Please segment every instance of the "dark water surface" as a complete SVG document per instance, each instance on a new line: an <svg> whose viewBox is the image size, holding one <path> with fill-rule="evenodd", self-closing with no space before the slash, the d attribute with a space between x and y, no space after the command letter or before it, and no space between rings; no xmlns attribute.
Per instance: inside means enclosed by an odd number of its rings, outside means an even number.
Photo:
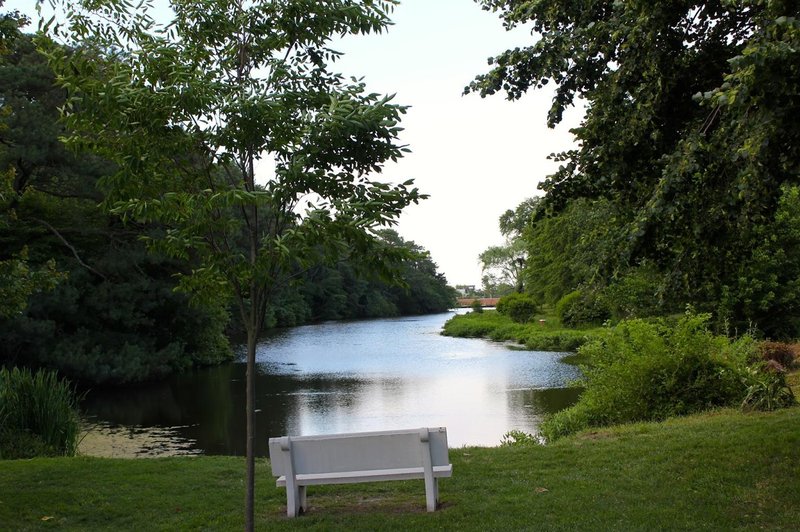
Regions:
<svg viewBox="0 0 800 532"><path fill-rule="evenodd" d="M439 335L443 323L454 313L429 316L320 324L288 329L259 343L257 354L257 454L266 457L268 437L446 425L450 447L473 445L498 446L504 433L514 429L534 433L544 414L560 410L574 403L580 391L566 386L580 374L576 368L559 362L563 354L514 350L502 344L482 340L450 338ZM140 436L152 429L170 437L182 449L209 454L245 454L245 366L242 362L192 372L139 388L90 391L82 407L88 419L104 427Z"/></svg>

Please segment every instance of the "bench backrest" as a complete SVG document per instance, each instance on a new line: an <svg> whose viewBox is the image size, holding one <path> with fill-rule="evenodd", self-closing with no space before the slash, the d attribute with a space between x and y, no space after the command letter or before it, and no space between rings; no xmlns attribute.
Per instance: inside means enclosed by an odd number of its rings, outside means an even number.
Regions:
<svg viewBox="0 0 800 532"><path fill-rule="evenodd" d="M284 460L277 459L285 446L290 445L294 474L336 473L350 471L358 471L423 467L425 463L423 452L427 452L426 436L429 443L432 466L444 466L449 465L446 428L431 428L310 436L271 438L269 442L272 470L275 476L286 475Z"/></svg>

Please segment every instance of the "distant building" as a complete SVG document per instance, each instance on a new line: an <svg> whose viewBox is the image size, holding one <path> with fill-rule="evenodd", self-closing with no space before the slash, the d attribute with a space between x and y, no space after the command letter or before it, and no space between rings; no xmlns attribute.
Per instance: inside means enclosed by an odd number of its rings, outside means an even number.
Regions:
<svg viewBox="0 0 800 532"><path fill-rule="evenodd" d="M459 294L463 297L474 295L476 291L475 285L458 285L454 288L459 292Z"/></svg>

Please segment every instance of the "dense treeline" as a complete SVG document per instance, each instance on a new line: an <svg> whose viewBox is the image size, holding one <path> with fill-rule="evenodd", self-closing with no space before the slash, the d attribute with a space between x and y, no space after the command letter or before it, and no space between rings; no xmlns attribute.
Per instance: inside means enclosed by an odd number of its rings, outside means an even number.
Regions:
<svg viewBox="0 0 800 532"><path fill-rule="evenodd" d="M69 153L60 143L59 107L64 103L64 92L54 86L54 76L43 57L36 51L30 37L18 33L7 41L9 50L0 64L3 110L0 155L0 168L11 169L2 202L3 223L0 227L0 260L9 265L14 261L35 272L50 264L57 281L41 291L39 286L30 286L31 296L2 302L8 310L0 321L0 359L4 364L52 367L73 378L94 383L138 381L158 377L193 365L218 363L233 356L223 332L228 318L224 303L191 305L185 295L175 292L174 273L187 266L148 254L140 237L158 228L122 223L101 206L104 197L97 184L111 169L109 163L96 157ZM9 288L20 279L7 270L2 283Z"/></svg>
<svg viewBox="0 0 800 532"><path fill-rule="evenodd" d="M232 353L225 334L232 314L223 298L191 299L176 289L175 274L194 267L190 258L180 261L149 252L141 239L164 231L158 224L123 223L108 211L101 181L115 170L112 164L96 156L68 152L58 140L64 130L58 119L66 93L54 85L54 75L27 35L22 34L5 16L0 75L2 110L0 137L0 166L4 176L0 199L0 269L2 273L0 328L0 364L55 368L71 378L92 383L134 382L158 377L196 365L213 364L230 359ZM343 256L336 264L297 265L296 282L287 286L267 312L269 326L289 326L317 320L387 316L443 311L452 305L455 297L426 251L386 229L381 235L385 245L404 248L411 258L398 265L405 286L363 277L356 262Z"/></svg>
<svg viewBox="0 0 800 532"><path fill-rule="evenodd" d="M523 230L510 236L525 251L524 288L544 303L556 305L575 322L668 314L683 310L687 304L713 314L716 330L732 333L754 327L772 338L800 337L800 129L800 11L794 2L766 2L762 0L626 2L595 0L578 4L546 1L518 6L519 2L479 0L485 9L498 11L508 26L530 23L541 39L529 47L510 50L492 59L493 69L475 80L468 89L487 95L503 90L511 100L551 82L557 86L548 121L551 126L561 121L564 111L580 98L587 104L585 118L574 131L579 147L553 157L563 165L541 185L544 197L526 201L508 215L525 214Z"/></svg>
<svg viewBox="0 0 800 532"><path fill-rule="evenodd" d="M394 230L382 230L381 237L389 245L410 251L412 257L399 265L403 286L363 274L353 261L343 260L334 265L316 265L303 272L297 284L286 288L269 311L268 326L290 326L324 320L384 317L442 312L454 306L456 294L455 290L447 285L446 280L430 257L429 253L413 242L405 241Z"/></svg>

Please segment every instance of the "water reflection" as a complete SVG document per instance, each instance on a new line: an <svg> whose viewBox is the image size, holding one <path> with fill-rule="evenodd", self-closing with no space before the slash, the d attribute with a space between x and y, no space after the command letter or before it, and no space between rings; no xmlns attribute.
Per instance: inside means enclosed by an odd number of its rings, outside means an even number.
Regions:
<svg viewBox="0 0 800 532"><path fill-rule="evenodd" d="M300 435L425 426L447 426L450 445L498 445L503 434L513 429L535 432L544 414L562 409L575 401L580 391L566 386L579 375L576 368L559 362L560 354L511 350L502 345L486 341L448 338L438 334L449 314L415 318L320 324L287 330L260 343L257 354L257 454L267 455L267 438L286 434ZM130 390L94 390L88 395L83 408L92 420L107 422L112 426L173 427L182 439L194 441L194 448L209 454L245 454L244 363L235 364L191 372L162 382Z"/></svg>

